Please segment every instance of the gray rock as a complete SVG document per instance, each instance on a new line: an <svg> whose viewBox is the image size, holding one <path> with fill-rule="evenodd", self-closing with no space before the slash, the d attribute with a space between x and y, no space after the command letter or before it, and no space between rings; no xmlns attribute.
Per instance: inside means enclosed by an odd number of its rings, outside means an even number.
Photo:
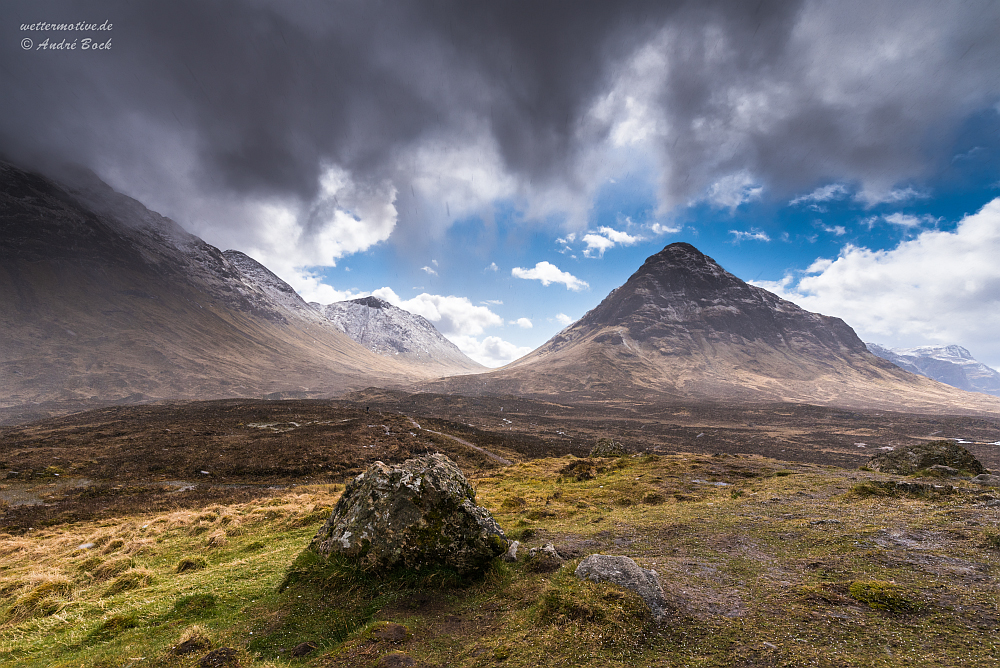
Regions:
<svg viewBox="0 0 1000 668"><path fill-rule="evenodd" d="M666 615L666 604L656 571L640 568L630 557L593 554L587 557L580 563L575 572L577 577L595 582L604 582L616 585L637 593L647 605L657 621L662 621Z"/></svg>
<svg viewBox="0 0 1000 668"><path fill-rule="evenodd" d="M483 570L493 558L508 550L508 540L487 509L475 504L475 493L456 464L443 454L434 454L405 461L402 465L390 467L378 461L349 483L329 518L314 537L310 547L323 556L344 558L368 570L416 569L438 565L449 567L463 574Z"/></svg>
<svg viewBox="0 0 1000 668"><path fill-rule="evenodd" d="M928 470L938 475L945 477L951 477L960 475L960 471L952 467L939 464L929 466Z"/></svg>
<svg viewBox="0 0 1000 668"><path fill-rule="evenodd" d="M565 561L555 548L553 544L549 543L541 548L531 548L526 563L526 569L532 572L551 572L559 569Z"/></svg>
<svg viewBox="0 0 1000 668"><path fill-rule="evenodd" d="M589 454L590 457L600 457L600 458L625 456L627 454L623 445L619 442L617 442L610 438L600 438L591 450Z"/></svg>
<svg viewBox="0 0 1000 668"><path fill-rule="evenodd" d="M986 469L968 450L953 441L939 440L907 446L876 455L869 460L868 465L871 469L884 473L910 475L922 469L927 469L936 465L941 465L962 471L967 471L974 474L985 473Z"/></svg>
<svg viewBox="0 0 1000 668"><path fill-rule="evenodd" d="M503 560L507 562L512 563L517 561L517 552L521 542L514 540L510 545L507 551L503 556Z"/></svg>
<svg viewBox="0 0 1000 668"><path fill-rule="evenodd" d="M984 473L976 476L971 479L972 482L982 485L989 486L995 486L1000 487L1000 476L988 474Z"/></svg>

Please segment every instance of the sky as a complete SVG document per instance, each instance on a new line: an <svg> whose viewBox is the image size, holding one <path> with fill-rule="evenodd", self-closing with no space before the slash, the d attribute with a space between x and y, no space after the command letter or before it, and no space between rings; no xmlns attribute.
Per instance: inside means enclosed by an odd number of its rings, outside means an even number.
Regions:
<svg viewBox="0 0 1000 668"><path fill-rule="evenodd" d="M68 162L89 167L105 181L217 246L245 251L287 281L307 300L323 303L374 294L427 318L474 360L496 367L529 352L599 303L649 256L676 241L690 242L734 274L809 309L843 318L866 341L898 347L956 344L1000 370L1000 38L1000 3L984 0L962 2L650 1L454 0L296 2L224 1L128 2L5 0L0 9L0 158L43 171Z"/></svg>

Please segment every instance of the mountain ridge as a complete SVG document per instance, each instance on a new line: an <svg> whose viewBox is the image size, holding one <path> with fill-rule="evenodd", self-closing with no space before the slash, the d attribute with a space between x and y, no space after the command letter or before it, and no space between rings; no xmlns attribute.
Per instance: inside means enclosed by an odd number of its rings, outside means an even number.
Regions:
<svg viewBox="0 0 1000 668"><path fill-rule="evenodd" d="M868 407L1000 412L1000 403L981 395L970 394L906 372L870 353L855 332L839 318L813 313L734 276L689 243L673 243L648 258L624 284L612 291L600 304L531 353L498 370L467 379L457 378L426 382L423 386L431 391L574 397L580 401L657 397L669 401L787 402Z"/></svg>
<svg viewBox="0 0 1000 668"><path fill-rule="evenodd" d="M426 369L375 355L339 331L268 270L240 252L223 252L130 198L115 191L88 172L76 172L67 184L0 162L0 304L0 327L6 335L0 343L0 408L58 402L80 403L221 398L237 396L332 396L371 385L400 386L437 374Z"/></svg>

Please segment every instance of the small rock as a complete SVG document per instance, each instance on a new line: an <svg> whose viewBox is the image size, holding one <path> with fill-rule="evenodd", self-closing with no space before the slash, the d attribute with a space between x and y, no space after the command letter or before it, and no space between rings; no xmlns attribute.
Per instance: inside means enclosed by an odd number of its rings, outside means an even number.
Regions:
<svg viewBox="0 0 1000 668"><path fill-rule="evenodd" d="M398 623L382 623L373 630L371 636L379 640L394 643L406 642L413 635L406 626Z"/></svg>
<svg viewBox="0 0 1000 668"><path fill-rule="evenodd" d="M512 563L517 561L517 552L521 542L514 540L510 545L507 551L503 556L503 560L507 562Z"/></svg>
<svg viewBox="0 0 1000 668"><path fill-rule="evenodd" d="M943 477L951 477L961 475L959 470L949 466L938 464L936 464L929 467L928 470Z"/></svg>
<svg viewBox="0 0 1000 668"><path fill-rule="evenodd" d="M626 452L624 447L621 443L617 442L610 438L600 438L590 452L588 456L601 458L610 457L620 457L625 456Z"/></svg>
<svg viewBox="0 0 1000 668"><path fill-rule="evenodd" d="M198 666L201 668L227 668L238 667L239 663L236 649L228 647L222 647L207 654L200 660Z"/></svg>
<svg viewBox="0 0 1000 668"><path fill-rule="evenodd" d="M290 655L294 657L302 657L307 655L314 651L318 647L317 643L310 641L306 641L297 645L291 650Z"/></svg>
<svg viewBox="0 0 1000 668"><path fill-rule="evenodd" d="M662 621L666 616L663 592L656 571L641 568L630 557L593 554L584 559L574 572L577 577L595 582L606 582L631 590L639 595L650 609L656 621Z"/></svg>
<svg viewBox="0 0 1000 668"><path fill-rule="evenodd" d="M553 544L549 543L541 548L533 548L529 550L529 555L526 562L526 570L533 572L551 572L559 569L565 561L559 553L558 553Z"/></svg>
<svg viewBox="0 0 1000 668"><path fill-rule="evenodd" d="M417 665L417 661L405 653L397 652L382 656L377 663L378 668L409 668Z"/></svg>
<svg viewBox="0 0 1000 668"><path fill-rule="evenodd" d="M995 486L1000 487L1000 476L993 475L984 473L976 476L971 479L971 481L977 484L988 486Z"/></svg>

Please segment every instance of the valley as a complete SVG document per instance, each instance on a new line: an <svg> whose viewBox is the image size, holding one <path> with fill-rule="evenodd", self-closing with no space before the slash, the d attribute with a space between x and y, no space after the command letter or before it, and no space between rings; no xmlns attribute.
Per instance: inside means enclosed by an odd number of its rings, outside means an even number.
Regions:
<svg viewBox="0 0 1000 668"><path fill-rule="evenodd" d="M1000 658L997 576L1000 571L1000 492L962 478L906 478L858 469L882 444L961 434L980 461L997 468L997 419L852 412L819 407L784 405L728 408L720 405L571 406L520 399L394 393L372 389L338 401L218 401L108 408L0 430L0 492L7 504L0 529L0 586L5 602L0 621L0 663L6 666L193 667L216 655L244 667L327 666L535 666L545 663L586 666L876 666L939 665L990 666ZM482 576L464 580L396 576L367 579L309 570L301 562L302 552L352 476L376 459L392 462L428 451L444 452L462 467L484 505L522 549L552 543L566 562L556 570L536 571L526 562L496 563ZM669 607L667 622L655 625L634 593L577 580L571 572L590 553L623 554L658 572ZM619 439L631 454L618 458L587 457L597 437ZM503 466L490 453L513 461Z"/></svg>

